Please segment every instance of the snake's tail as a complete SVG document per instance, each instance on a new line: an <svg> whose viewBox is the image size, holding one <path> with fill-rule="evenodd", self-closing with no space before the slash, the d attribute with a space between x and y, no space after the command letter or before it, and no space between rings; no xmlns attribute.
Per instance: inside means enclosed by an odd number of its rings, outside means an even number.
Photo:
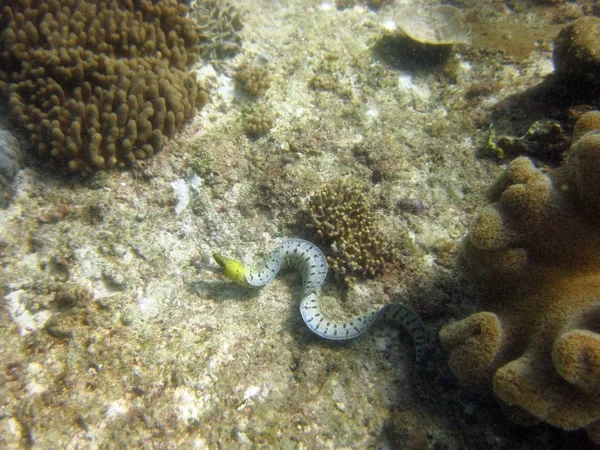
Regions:
<svg viewBox="0 0 600 450"><path fill-rule="evenodd" d="M318 301L317 295L317 291L311 291L306 293L302 301L300 309L304 322L312 332L326 339L340 341L353 339L366 332L379 316L381 312L377 311L343 322L336 322L329 319L321 312Z"/></svg>
<svg viewBox="0 0 600 450"><path fill-rule="evenodd" d="M383 320L399 323L408 333L411 337L413 341L415 349L415 359L418 363L426 351L429 344L429 335L425 326L420 317L413 309L401 304L391 304L382 308L380 313L382 321Z"/></svg>
<svg viewBox="0 0 600 450"><path fill-rule="evenodd" d="M421 360L429 345L429 336L426 328L418 314L407 306L400 304L387 305L379 310L357 317L345 322L334 322L324 316L320 310L316 292L310 292L305 297L301 305L301 314L307 326L317 335L330 340L348 340L356 338L366 332L376 320L381 320L399 323L411 337L415 348L415 359L417 363Z"/></svg>

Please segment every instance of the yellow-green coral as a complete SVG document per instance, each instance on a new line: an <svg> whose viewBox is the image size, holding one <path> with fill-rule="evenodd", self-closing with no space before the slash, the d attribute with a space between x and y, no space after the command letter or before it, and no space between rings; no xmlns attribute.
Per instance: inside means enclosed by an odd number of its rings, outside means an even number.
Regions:
<svg viewBox="0 0 600 450"><path fill-rule="evenodd" d="M330 249L327 260L333 272L343 277L348 283L358 276L375 276L389 263L395 261L396 253L392 246L380 233L375 218L375 213L364 195L359 189L340 184L326 186L311 198L308 207L310 218L318 236Z"/></svg>
<svg viewBox="0 0 600 450"><path fill-rule="evenodd" d="M535 418L567 430L587 428L592 439L597 439L600 418L600 288L600 133L588 124L595 122L589 112L581 118L566 164L548 173L540 172L528 158L516 158L488 191L490 203L480 212L463 244L460 261L465 273L477 283L481 293L480 312L444 327L440 332L441 343L449 351L449 366L462 383L473 389L493 392L501 401Z"/></svg>
<svg viewBox="0 0 600 450"><path fill-rule="evenodd" d="M32 142L42 158L55 160L62 169L91 171L126 165L151 156L158 151L184 121L194 114L197 104L206 101L206 95L198 90L196 80L188 71L188 66L196 60L198 36L192 21L185 17L187 7L176 0L132 2L121 0L78 1L72 0L27 1L20 0L0 9L0 93L8 98L13 120L29 132Z"/></svg>

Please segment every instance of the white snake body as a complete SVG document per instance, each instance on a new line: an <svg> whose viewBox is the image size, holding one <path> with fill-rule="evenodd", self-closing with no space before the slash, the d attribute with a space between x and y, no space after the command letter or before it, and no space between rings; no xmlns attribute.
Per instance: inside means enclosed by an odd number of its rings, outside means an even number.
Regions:
<svg viewBox="0 0 600 450"><path fill-rule="evenodd" d="M298 270L301 274L303 282L303 290L300 310L304 321L311 331L326 339L339 341L356 338L365 332L374 323L379 320L390 321L398 323L410 334L414 343L416 362L420 361L428 342L426 329L421 319L412 309L400 304L393 304L385 306L375 311L341 322L332 321L324 315L320 308L318 297L320 289L326 278L328 269L325 256L317 246L307 241L296 238L287 238L279 245L254 269L245 269L241 264L237 276L244 277L248 287L261 287L270 283L283 267L292 267ZM223 266L219 259L221 255L215 255L215 259Z"/></svg>

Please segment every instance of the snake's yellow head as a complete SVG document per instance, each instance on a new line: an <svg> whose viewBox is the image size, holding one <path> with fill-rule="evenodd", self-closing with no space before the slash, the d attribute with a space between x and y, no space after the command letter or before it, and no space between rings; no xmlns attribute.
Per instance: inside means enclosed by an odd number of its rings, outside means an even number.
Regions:
<svg viewBox="0 0 600 450"><path fill-rule="evenodd" d="M237 260L230 258L225 257L218 253L214 253L213 256L214 259L221 268L223 275L227 278L239 285L246 288L251 287L246 280L246 276L247 270L241 262Z"/></svg>

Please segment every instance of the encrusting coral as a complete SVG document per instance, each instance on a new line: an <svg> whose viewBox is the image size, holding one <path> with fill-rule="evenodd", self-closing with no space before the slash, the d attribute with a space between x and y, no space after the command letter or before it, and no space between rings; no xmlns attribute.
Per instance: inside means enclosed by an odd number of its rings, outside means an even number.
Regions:
<svg viewBox="0 0 600 450"><path fill-rule="evenodd" d="M150 156L161 149L167 138L172 137L182 122L193 115L197 106L208 99L187 69L197 58L198 35L192 21L185 16L188 7L176 0L145 0L141 1L113 0L83 1L69 0L21 1L10 2L0 10L0 94L7 98L13 120L30 133L32 142L42 158L55 160L60 167L69 171L90 171L125 165Z"/></svg>
<svg viewBox="0 0 600 450"><path fill-rule="evenodd" d="M567 162L561 167L544 174L526 157L516 158L488 191L490 204L481 211L463 245L460 261L466 272L478 285L481 294L480 311L460 321L445 326L440 332L441 343L448 350L450 368L462 383L471 389L493 392L517 421L525 417L546 422L567 430L587 428L591 438L597 441L600 421L600 141L599 112L590 112L579 118Z"/></svg>

